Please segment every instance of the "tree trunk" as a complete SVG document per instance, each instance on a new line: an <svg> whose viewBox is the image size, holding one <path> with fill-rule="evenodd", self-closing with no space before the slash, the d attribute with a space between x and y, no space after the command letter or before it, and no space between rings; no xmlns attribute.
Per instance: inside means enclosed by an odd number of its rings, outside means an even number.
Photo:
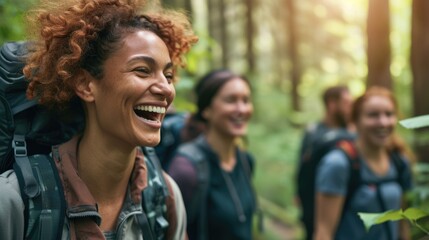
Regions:
<svg viewBox="0 0 429 240"><path fill-rule="evenodd" d="M219 10L220 22L219 20L220 26L220 34L221 40L220 38L220 43L222 50L222 67L227 68L229 65L229 60L228 35L226 14L226 5L225 0L219 0Z"/></svg>
<svg viewBox="0 0 429 240"><path fill-rule="evenodd" d="M298 88L300 82L301 74L301 69L299 56L298 51L298 35L296 29L296 11L295 4L294 0L287 0L286 3L288 16L287 21L288 31L286 31L289 37L288 48L289 53L290 57L291 66L290 73L292 89L292 107L294 111L300 111L301 109Z"/></svg>
<svg viewBox="0 0 429 240"><path fill-rule="evenodd" d="M428 66L429 58L429 31L426 30L429 28L429 1L425 0L413 0L412 7L411 57L411 66L413 77L413 102L414 100L413 108L415 116L429 114L429 96L428 92L429 88L429 70ZM417 158L422 161L429 162L429 143L426 141L417 141L414 147L415 147ZM416 139L421 139L429 134L429 128L415 130Z"/></svg>
<svg viewBox="0 0 429 240"><path fill-rule="evenodd" d="M389 0L368 0L367 34L367 54L368 68L367 87L374 86L374 85L388 87L386 88L392 89L392 80L390 70L390 61L391 57L390 46L390 41L389 37L390 33L389 15Z"/></svg>
<svg viewBox="0 0 429 240"><path fill-rule="evenodd" d="M251 72L256 72L255 55L254 48L254 44L255 28L253 22L253 15L255 0L245 0L246 5L247 9L246 14L246 33L247 47L247 51L246 55L248 67L248 72L253 73Z"/></svg>

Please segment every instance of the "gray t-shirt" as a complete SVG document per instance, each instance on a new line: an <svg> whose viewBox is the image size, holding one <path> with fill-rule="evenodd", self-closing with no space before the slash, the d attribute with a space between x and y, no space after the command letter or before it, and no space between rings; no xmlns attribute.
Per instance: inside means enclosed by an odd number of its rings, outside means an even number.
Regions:
<svg viewBox="0 0 429 240"><path fill-rule="evenodd" d="M357 188L343 214L339 222L335 238L340 240L367 239L375 239L379 240L388 239L384 225L376 225L372 227L369 232L366 232L362 221L356 213L361 212L376 213L383 212L383 210L377 196L377 186L374 184L362 184ZM316 178L316 192L338 195L346 197L347 193L348 182L350 177L350 163L345 154L340 150L333 150L322 159L318 168ZM396 181L388 181L379 185L379 190L381 194L386 210L397 209L401 209L401 202L404 191L411 189L411 175L409 165L405 163L405 168L399 183ZM390 168L388 172L385 176L379 176L372 172L365 162L361 160L360 175L363 182L379 182L388 179L397 179L398 173L396 168L392 162ZM398 239L399 228L398 222L388 222L393 239Z"/></svg>

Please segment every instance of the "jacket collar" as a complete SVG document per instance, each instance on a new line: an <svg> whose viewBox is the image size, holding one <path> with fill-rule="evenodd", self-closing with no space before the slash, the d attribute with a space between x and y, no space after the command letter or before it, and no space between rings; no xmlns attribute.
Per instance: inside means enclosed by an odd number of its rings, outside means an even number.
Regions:
<svg viewBox="0 0 429 240"><path fill-rule="evenodd" d="M76 236L79 238L83 236L92 237L89 239L104 237L101 231L98 227L101 222L101 217L98 212L97 203L85 183L79 176L77 169L77 152L80 136L76 136L64 144L58 145L53 147L52 155L57 168L63 186L65 199L67 204L67 208L66 213L71 223L75 222ZM136 204L141 202L141 193L147 185L147 171L143 153L140 148L137 152L134 168L130 181L130 189L132 201ZM92 219L92 221L87 220Z"/></svg>

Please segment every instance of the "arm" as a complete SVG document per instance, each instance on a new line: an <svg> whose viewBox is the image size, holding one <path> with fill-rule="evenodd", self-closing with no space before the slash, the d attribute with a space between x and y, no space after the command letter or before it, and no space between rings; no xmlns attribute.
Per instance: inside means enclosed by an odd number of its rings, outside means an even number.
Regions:
<svg viewBox="0 0 429 240"><path fill-rule="evenodd" d="M319 240L329 240L334 239L335 234L338 223L341 217L342 210L344 203L345 198L343 196L320 193L316 193L315 222L315 234L314 239Z"/></svg>
<svg viewBox="0 0 429 240"><path fill-rule="evenodd" d="M322 158L316 173L316 183L315 190L316 188L315 201L315 211L314 222L315 220L314 238L318 240L327 240L334 239L341 218L350 175L350 164L344 153L338 150L334 150Z"/></svg>
<svg viewBox="0 0 429 240"><path fill-rule="evenodd" d="M23 232L24 234L24 204L21 197L20 192L19 185L16 176L13 171L9 170L0 175L0 239L24 239Z"/></svg>

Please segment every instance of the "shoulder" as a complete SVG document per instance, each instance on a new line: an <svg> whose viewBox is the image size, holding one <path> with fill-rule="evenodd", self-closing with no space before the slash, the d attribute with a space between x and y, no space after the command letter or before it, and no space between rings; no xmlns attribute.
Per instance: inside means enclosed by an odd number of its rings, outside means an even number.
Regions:
<svg viewBox="0 0 429 240"><path fill-rule="evenodd" d="M399 182L403 190L407 191L411 189L412 187L412 181L411 164L409 160L403 155L399 153L394 153L391 158L396 171L398 175Z"/></svg>
<svg viewBox="0 0 429 240"><path fill-rule="evenodd" d="M329 151L324 157L322 157L319 167L332 168L335 170L345 170L349 168L350 164L348 158L345 153L342 150L336 149Z"/></svg>
<svg viewBox="0 0 429 240"><path fill-rule="evenodd" d="M205 162L207 158L206 144L204 139L200 136L192 141L181 144L176 151L174 155L170 166L168 172L177 182L176 178L177 174L183 174L193 176L205 169L200 169L206 166Z"/></svg>
<svg viewBox="0 0 429 240"><path fill-rule="evenodd" d="M253 173L255 168L255 160L254 155L249 152L248 151L239 149L241 156L245 156L244 157L243 161L245 161L244 164L247 164L249 169L250 169L250 172Z"/></svg>
<svg viewBox="0 0 429 240"><path fill-rule="evenodd" d="M21 197L19 185L17 177L14 171L12 170L8 170L0 175L0 201L2 205L2 209L3 208L4 204L11 201L15 204L17 204L22 203L22 207L23 206L23 202Z"/></svg>
<svg viewBox="0 0 429 240"><path fill-rule="evenodd" d="M0 216L0 239L23 239L24 225L24 214L23 214L25 206L20 193L20 190L17 178L13 170L8 170L0 175L0 203L1 207Z"/></svg>
<svg viewBox="0 0 429 240"><path fill-rule="evenodd" d="M169 195L166 200L167 212L167 216L169 224L169 227L167 231L167 239L185 239L186 231L186 212L181 192L175 181L171 178L168 174L164 173L164 177L169 191Z"/></svg>
<svg viewBox="0 0 429 240"><path fill-rule="evenodd" d="M176 155L172 160L170 166L168 170L168 174L176 181L181 185L180 183L188 180L192 181L192 179L196 179L197 171L196 167L194 165L189 159L188 157L179 155Z"/></svg>
<svg viewBox="0 0 429 240"><path fill-rule="evenodd" d="M176 151L175 156L181 156L187 158L189 161L194 162L198 162L201 160L203 160L206 153L207 145L207 143L204 137L202 135L197 138L189 142L184 143L179 145Z"/></svg>
<svg viewBox="0 0 429 240"><path fill-rule="evenodd" d="M336 149L330 152L322 158L320 163L317 169L316 178L316 188L318 192L320 192L338 195L344 195L347 193L347 189L348 181L350 177L350 163L347 157L343 151Z"/></svg>

